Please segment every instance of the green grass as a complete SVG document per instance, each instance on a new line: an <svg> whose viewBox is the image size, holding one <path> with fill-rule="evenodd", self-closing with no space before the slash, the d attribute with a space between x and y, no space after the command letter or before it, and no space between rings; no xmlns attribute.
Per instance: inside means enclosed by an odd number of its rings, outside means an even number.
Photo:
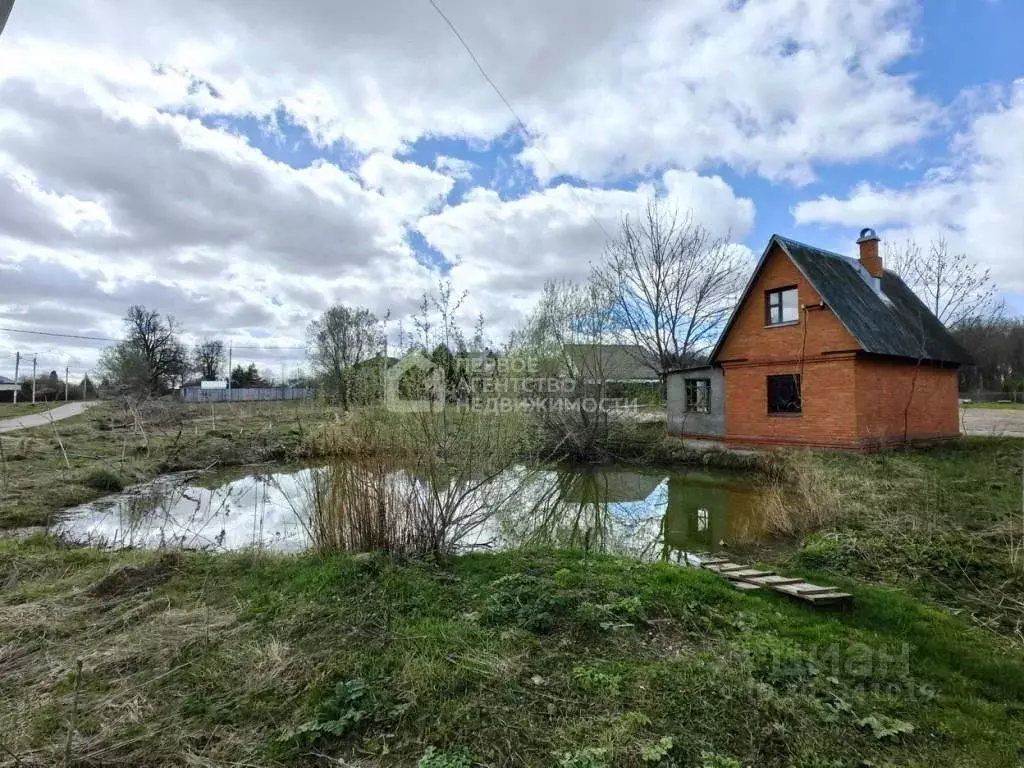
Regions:
<svg viewBox="0 0 1024 768"><path fill-rule="evenodd" d="M837 501L825 529L804 539L790 563L872 582L898 586L938 604L960 611L982 626L1024 641L1024 502L1024 439L972 437L937 447L860 456L822 453L814 456Z"/></svg>
<svg viewBox="0 0 1024 768"><path fill-rule="evenodd" d="M40 413L44 413L49 410L63 404L64 403L46 403L40 402L35 404L23 402L15 403L0 403L0 420L11 418L15 418Z"/></svg>
<svg viewBox="0 0 1024 768"><path fill-rule="evenodd" d="M960 407L976 409L996 409L1019 410L1024 410L1024 403L1016 402L1007 403L989 402L974 402L976 403L965 404Z"/></svg>
<svg viewBox="0 0 1024 768"><path fill-rule="evenodd" d="M250 554L165 556L59 549L39 538L24 544L0 543L0 580L17 572L17 585L0 592L0 642L6 651L0 685L0 739L26 764L59 764L78 687L73 758L83 764L319 766L316 755L338 756L351 765L502 766L743 766L809 768L840 766L1019 766L1017 749L1024 739L1024 666L1020 650L904 593L843 582L857 595L855 608L829 614L768 594L740 594L708 572L571 553L515 553L400 563L380 556L285 557ZM74 673L76 659L84 661L80 685Z"/></svg>

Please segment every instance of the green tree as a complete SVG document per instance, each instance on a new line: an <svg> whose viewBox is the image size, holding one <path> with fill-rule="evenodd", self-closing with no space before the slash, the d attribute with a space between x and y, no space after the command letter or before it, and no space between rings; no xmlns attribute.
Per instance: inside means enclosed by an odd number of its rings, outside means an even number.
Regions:
<svg viewBox="0 0 1024 768"><path fill-rule="evenodd" d="M162 317L160 313L137 304L129 309L124 318L125 339L116 345L106 349L101 353L99 365L105 382L112 387L141 394L159 394L166 391L182 380L188 371L188 357L186 348L178 339L178 325L172 316Z"/></svg>
<svg viewBox="0 0 1024 768"><path fill-rule="evenodd" d="M232 388L253 388L266 386L265 380L261 377L255 364L251 362L245 369L240 365L235 366L231 373L230 379Z"/></svg>
<svg viewBox="0 0 1024 768"><path fill-rule="evenodd" d="M337 399L346 411L354 400L352 391L357 379L352 369L379 353L384 344L383 334L377 317L366 308L351 308L340 304L331 307L319 318L310 323L308 331L311 365L326 391Z"/></svg>

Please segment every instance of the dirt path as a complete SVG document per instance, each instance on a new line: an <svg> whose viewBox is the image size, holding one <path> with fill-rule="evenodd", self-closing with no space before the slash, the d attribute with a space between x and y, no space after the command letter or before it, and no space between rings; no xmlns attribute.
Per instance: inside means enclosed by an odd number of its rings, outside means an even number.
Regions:
<svg viewBox="0 0 1024 768"><path fill-rule="evenodd" d="M48 425L51 420L56 421L78 415L91 406L98 404L98 401L75 401L48 411L0 420L0 433L10 432L22 429Z"/></svg>
<svg viewBox="0 0 1024 768"><path fill-rule="evenodd" d="M976 408L968 408L963 410L963 426L965 434L974 435L1024 437L1024 410Z"/></svg>

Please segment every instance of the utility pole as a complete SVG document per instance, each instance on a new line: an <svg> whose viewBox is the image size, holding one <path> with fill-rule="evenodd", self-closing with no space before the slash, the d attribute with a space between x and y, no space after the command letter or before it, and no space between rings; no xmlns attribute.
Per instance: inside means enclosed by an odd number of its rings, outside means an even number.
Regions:
<svg viewBox="0 0 1024 768"><path fill-rule="evenodd" d="M34 405L36 402L36 391L37 369L37 354L33 354L33 359L32 389L32 404Z"/></svg>
<svg viewBox="0 0 1024 768"><path fill-rule="evenodd" d="M231 388L232 362L233 344L229 340L229 353L228 376L227 384L228 396L228 401L232 401Z"/></svg>
<svg viewBox="0 0 1024 768"><path fill-rule="evenodd" d="M16 352L16 356L15 371L14 378L15 388L13 392L13 401L16 406L18 399L18 381L20 361L20 352Z"/></svg>
<svg viewBox="0 0 1024 768"><path fill-rule="evenodd" d="M69 369L70 368L66 367L65 372L65 402L69 401L68 400L69 376Z"/></svg>

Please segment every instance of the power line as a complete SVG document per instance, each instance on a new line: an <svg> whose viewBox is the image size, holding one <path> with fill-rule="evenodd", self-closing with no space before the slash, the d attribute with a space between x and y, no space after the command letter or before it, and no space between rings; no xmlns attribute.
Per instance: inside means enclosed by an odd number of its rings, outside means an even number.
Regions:
<svg viewBox="0 0 1024 768"><path fill-rule="evenodd" d="M468 54L484 78L508 109L526 140L532 137L530 132L510 102L487 72L467 42L450 19L439 6L436 0L427 0L430 4L451 30ZM572 194L602 232L610 240L611 236L594 214L592 209L578 194L575 185L567 184ZM567 175L561 172L539 144L533 146L542 156L557 176Z"/></svg>
<svg viewBox="0 0 1024 768"><path fill-rule="evenodd" d="M105 337L100 337L37 331L0 327L0 331L7 332L59 338L66 338L95 341L112 342L116 343L121 340Z"/></svg>
<svg viewBox="0 0 1024 768"><path fill-rule="evenodd" d="M112 343L119 343L124 340L108 337L91 336L38 331L0 327L0 332L18 333L46 337L96 341ZM233 349L250 351L257 350L305 350L306 346L280 346L276 345L256 346L239 346L235 345Z"/></svg>

